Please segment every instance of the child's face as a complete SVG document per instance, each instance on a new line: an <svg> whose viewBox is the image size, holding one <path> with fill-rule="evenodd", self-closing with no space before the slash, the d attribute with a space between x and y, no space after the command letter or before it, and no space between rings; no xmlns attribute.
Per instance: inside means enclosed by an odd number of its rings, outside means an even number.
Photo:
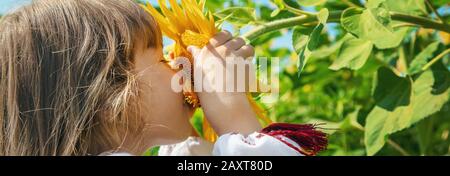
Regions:
<svg viewBox="0 0 450 176"><path fill-rule="evenodd" d="M192 134L192 128L189 121L189 119L194 111L185 104L183 98L183 94L176 92L171 89L171 82L172 78L175 73L172 69L163 62L163 53L161 48L153 48L142 51L138 51L135 58L136 70L138 74L138 86L140 90L140 96L141 113L145 122L144 139L152 143L148 145L158 145L175 143L184 140Z"/></svg>

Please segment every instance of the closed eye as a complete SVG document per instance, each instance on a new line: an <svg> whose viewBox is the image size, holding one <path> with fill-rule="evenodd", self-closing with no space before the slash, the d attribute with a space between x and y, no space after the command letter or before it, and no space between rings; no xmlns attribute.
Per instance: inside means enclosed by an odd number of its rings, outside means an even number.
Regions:
<svg viewBox="0 0 450 176"><path fill-rule="evenodd" d="M161 63L165 63L166 64L170 62L170 60L164 57L160 60Z"/></svg>

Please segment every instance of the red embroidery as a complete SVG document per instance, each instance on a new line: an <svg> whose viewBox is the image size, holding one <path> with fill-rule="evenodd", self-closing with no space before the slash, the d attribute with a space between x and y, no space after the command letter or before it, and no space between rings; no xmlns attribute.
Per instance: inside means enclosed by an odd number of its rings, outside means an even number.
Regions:
<svg viewBox="0 0 450 176"><path fill-rule="evenodd" d="M328 142L327 135L322 132L317 130L317 126L312 124L296 124L278 123L274 123L263 129L261 133L271 136L279 140L295 150L307 156L313 156L317 154L317 153L326 149ZM280 136L286 137L287 138L298 144L300 148L296 147L288 142L282 139Z"/></svg>

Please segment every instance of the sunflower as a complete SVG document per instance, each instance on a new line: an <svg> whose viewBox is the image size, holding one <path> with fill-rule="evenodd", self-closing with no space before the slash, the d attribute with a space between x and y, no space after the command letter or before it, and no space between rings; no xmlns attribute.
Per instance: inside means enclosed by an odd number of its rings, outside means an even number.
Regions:
<svg viewBox="0 0 450 176"><path fill-rule="evenodd" d="M194 0L181 0L182 7L174 0L168 0L172 9L167 8L166 0L158 0L162 13L159 12L149 4L145 8L157 21L163 33L170 38L175 41L174 57L182 56L187 57L191 57L186 48L191 45L196 46L201 48L207 45L210 38L212 38L218 31L215 25L215 21L213 15L208 12L206 16L203 12L204 10L205 0L198 1Z"/></svg>
<svg viewBox="0 0 450 176"><path fill-rule="evenodd" d="M209 41L218 31L215 25L215 21L213 16L211 13L203 14L205 4L205 0L198 1L194 0L181 0L181 7L176 0L169 0L171 9L167 8L166 0L158 0L162 14L154 8L151 4L147 4L144 8L156 19L164 35L175 41L173 52L172 50L174 58L181 57L189 58L192 62L192 56L187 50L187 46L196 46L201 48L207 45ZM193 86L184 86L184 91L185 101L194 108L200 107L200 103L196 94L192 90L188 90Z"/></svg>
<svg viewBox="0 0 450 176"><path fill-rule="evenodd" d="M189 58L192 63L192 55L187 50L187 46L195 46L202 48L207 45L210 39L219 31L215 24L215 20L211 12L204 13L204 8L206 0L181 0L181 7L177 2L177 0L168 0L171 8L169 9L165 0L157 0L160 6L161 12L157 10L150 4L143 6L145 10L151 14L156 20L164 35L171 39L175 42L172 53L174 58L181 57ZM200 107L200 103L196 94L191 90L187 89L183 89L185 98L185 102L195 108ZM204 138L210 141L216 141L217 136L206 120L203 121L203 128ZM266 124L271 123L271 121L264 115L264 111L255 103L253 99L249 94L248 98L254 110L260 119ZM183 87L193 87L189 85ZM188 85L193 83L184 83Z"/></svg>

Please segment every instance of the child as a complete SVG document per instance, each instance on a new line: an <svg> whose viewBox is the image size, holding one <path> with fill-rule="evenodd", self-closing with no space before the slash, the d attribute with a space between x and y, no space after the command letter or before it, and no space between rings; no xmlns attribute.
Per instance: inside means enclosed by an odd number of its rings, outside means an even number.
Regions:
<svg viewBox="0 0 450 176"><path fill-rule="evenodd" d="M0 23L0 57L1 61L0 100L0 155L139 155L152 146L167 145L161 148L160 155L310 155L322 149L314 144L326 142L325 138L313 137L324 135L310 126L276 124L262 130L244 93L204 92L198 93L205 114L215 131L221 136L214 145L192 136L193 130L189 122L194 110L184 103L182 94L171 90L171 79L176 73L164 63L161 32L154 19L132 0L38 0L3 17ZM249 57L254 55L253 48L238 38L233 39L229 32L221 32L211 40L208 46L202 49L191 47L190 50L195 58L212 57L218 61L229 56Z"/></svg>

